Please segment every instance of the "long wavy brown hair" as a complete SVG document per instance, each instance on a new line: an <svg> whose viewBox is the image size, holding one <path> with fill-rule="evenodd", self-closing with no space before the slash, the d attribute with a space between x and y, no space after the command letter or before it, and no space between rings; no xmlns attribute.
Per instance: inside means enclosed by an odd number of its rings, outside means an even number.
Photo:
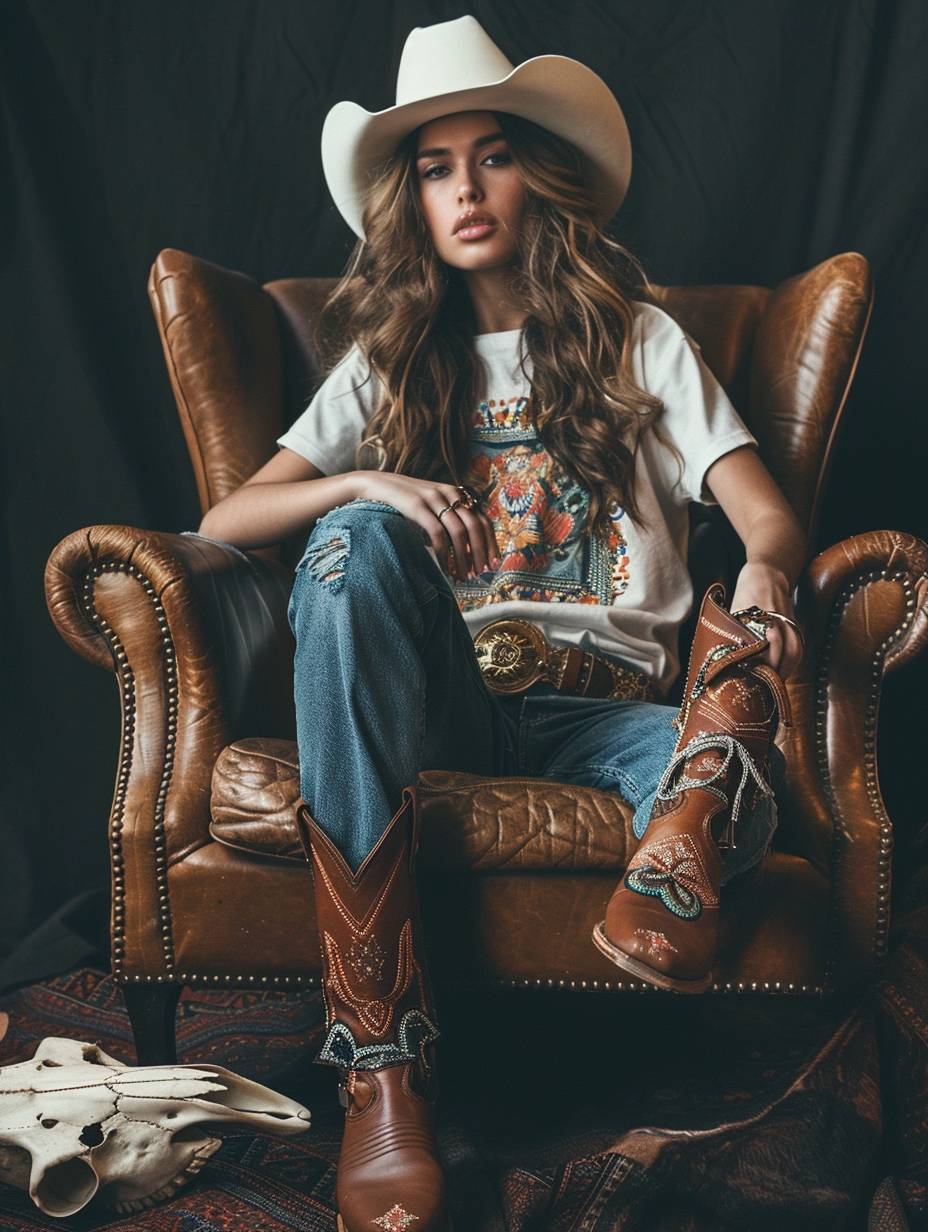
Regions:
<svg viewBox="0 0 928 1232"><path fill-rule="evenodd" d="M633 479L638 437L650 421L662 441L674 448L656 426L664 403L632 381L629 342L633 319L630 299L658 302L641 261L597 225L594 196L584 174L581 155L572 143L521 117L494 112L527 191L511 288L526 314L521 333L523 375L526 355L532 359L531 392L525 410L545 448L559 466L591 494L583 530L608 529L613 502L641 526ZM340 360L355 342L382 384L382 394L356 452L356 465L460 484L467 472L470 411L482 398L481 373L471 344L477 321L461 273L437 256L419 202L416 169L417 132L411 132L382 165L367 194L362 222L367 241L358 240L344 273L324 305L318 325L324 349Z"/></svg>

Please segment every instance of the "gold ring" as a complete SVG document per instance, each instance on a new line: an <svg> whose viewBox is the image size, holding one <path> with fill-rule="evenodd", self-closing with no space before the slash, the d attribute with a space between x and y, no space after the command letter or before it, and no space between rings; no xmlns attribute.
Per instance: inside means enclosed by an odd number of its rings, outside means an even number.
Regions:
<svg viewBox="0 0 928 1232"><path fill-rule="evenodd" d="M455 508L457 505L462 503L462 498L459 498L445 507L436 515L440 521L444 513Z"/></svg>
<svg viewBox="0 0 928 1232"><path fill-rule="evenodd" d="M801 642L805 642L804 633L796 621L785 615L777 612L769 611L768 615L780 620L793 627L799 637Z"/></svg>
<svg viewBox="0 0 928 1232"><path fill-rule="evenodd" d="M805 645L805 639L803 631L796 621L781 613L759 608L755 605L729 613L738 619L743 616L749 618L742 622L753 628L757 622L767 626L775 619L785 622L794 628L803 646Z"/></svg>

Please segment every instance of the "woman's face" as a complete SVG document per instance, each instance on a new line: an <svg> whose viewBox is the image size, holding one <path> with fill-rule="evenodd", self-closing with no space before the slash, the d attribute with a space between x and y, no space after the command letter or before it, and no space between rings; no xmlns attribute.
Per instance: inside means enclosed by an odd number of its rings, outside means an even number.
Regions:
<svg viewBox="0 0 928 1232"><path fill-rule="evenodd" d="M450 265L465 271L486 270L511 264L517 252L517 236L525 202L525 188L511 160L508 143L491 111L468 111L443 116L424 124L418 132L416 170L421 208L438 256ZM470 215L489 221L487 225L461 226L461 218Z"/></svg>

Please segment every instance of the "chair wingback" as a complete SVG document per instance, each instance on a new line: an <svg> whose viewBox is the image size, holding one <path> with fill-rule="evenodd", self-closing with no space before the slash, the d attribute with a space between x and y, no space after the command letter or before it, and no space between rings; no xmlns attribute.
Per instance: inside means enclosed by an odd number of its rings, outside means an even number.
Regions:
<svg viewBox="0 0 928 1232"><path fill-rule="evenodd" d="M203 513L236 488L274 454L274 441L308 401L326 364L315 332L320 310L335 278L287 278L260 285L250 278L175 249L164 249L152 266L148 289L197 482ZM834 441L872 311L873 293L869 263L860 253L847 252L832 257L772 289L741 285L658 287L658 295L665 308L698 343L706 361L757 438L765 462L808 531L812 550Z"/></svg>
<svg viewBox="0 0 928 1232"><path fill-rule="evenodd" d="M847 251L781 283L772 293L755 338L748 404L752 428L773 475L809 533L810 555L818 548L818 527L826 482L841 418L861 353L873 306L873 287L869 261L859 253Z"/></svg>
<svg viewBox="0 0 928 1232"><path fill-rule="evenodd" d="M770 289L737 285L660 288L664 307L699 344L704 358L758 440L760 453L809 535L809 556L817 549L817 528L833 446L872 312L873 288L869 262L860 253L848 252L836 255Z"/></svg>
<svg viewBox="0 0 928 1232"><path fill-rule="evenodd" d="M282 352L281 333L272 300L253 279L172 248L161 251L149 272L148 289L180 418L196 479L202 513L240 486L273 454L275 438L284 430Z"/></svg>

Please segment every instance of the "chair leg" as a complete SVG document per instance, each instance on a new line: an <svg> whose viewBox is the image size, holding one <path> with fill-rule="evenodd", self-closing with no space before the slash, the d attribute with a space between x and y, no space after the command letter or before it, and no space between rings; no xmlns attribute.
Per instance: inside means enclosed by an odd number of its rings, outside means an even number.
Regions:
<svg viewBox="0 0 928 1232"><path fill-rule="evenodd" d="M171 1064L177 1062L175 1027L175 1013L182 986L175 983L145 984L125 983L121 986L134 1037L138 1064L143 1065Z"/></svg>

